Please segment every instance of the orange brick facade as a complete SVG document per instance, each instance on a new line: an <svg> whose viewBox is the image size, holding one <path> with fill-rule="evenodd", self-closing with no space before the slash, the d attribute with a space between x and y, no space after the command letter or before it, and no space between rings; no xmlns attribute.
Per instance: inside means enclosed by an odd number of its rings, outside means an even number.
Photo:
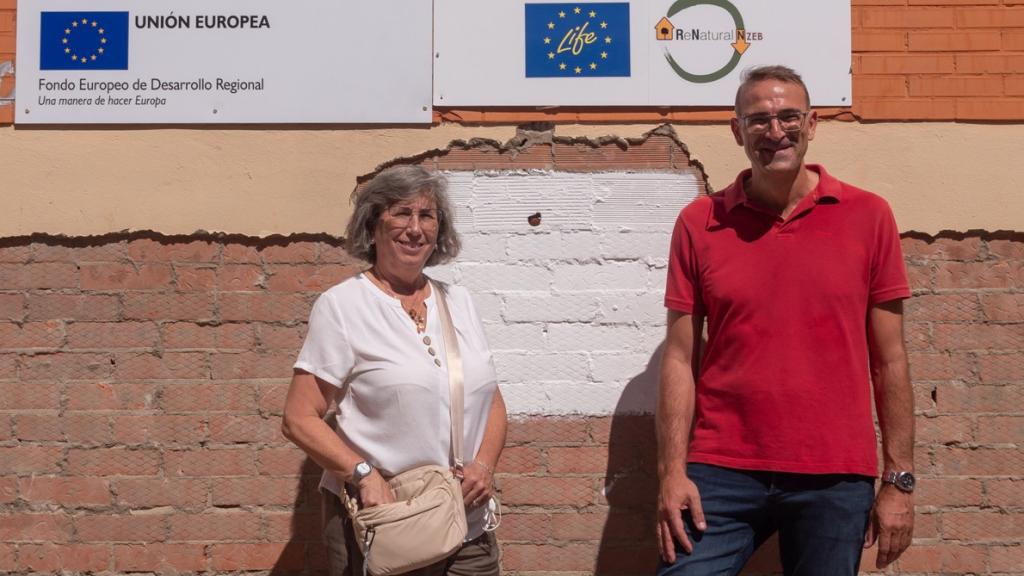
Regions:
<svg viewBox="0 0 1024 576"><path fill-rule="evenodd" d="M201 235L176 237L137 233L85 238L42 236L0 239L0 572L322 573L325 553L320 542L316 466L280 436L279 421L292 361L301 342L309 309L318 292L361 269L332 236L257 238ZM899 560L898 573L925 576L952 574L1019 574L1024 563L1024 298L1024 233L905 234L903 247L915 297L907 304L907 333L917 404L916 468L920 478L914 546ZM505 513L499 530L505 574L651 574L655 556L652 527L656 486L653 423L650 416L514 417L497 475ZM690 161L683 148L668 135L656 134L641 142L609 141L599 144L564 139L506 151L482 142L407 160L453 170L487 167L589 170L599 166L672 170ZM776 573L771 544L754 559L746 574Z"/></svg>
<svg viewBox="0 0 1024 576"><path fill-rule="evenodd" d="M1024 0L852 0L852 39L853 107L822 110L825 114L871 121L931 120L940 121L1024 121ZM435 121L470 123L518 123L532 121L577 122L644 122L725 120L731 116L731 110L678 108L662 109L568 109L543 112L519 109L435 109ZM15 0L0 0L0 62L15 62ZM15 76L7 76L0 80L0 100L14 92ZM0 124L13 122L13 105L0 101Z"/></svg>

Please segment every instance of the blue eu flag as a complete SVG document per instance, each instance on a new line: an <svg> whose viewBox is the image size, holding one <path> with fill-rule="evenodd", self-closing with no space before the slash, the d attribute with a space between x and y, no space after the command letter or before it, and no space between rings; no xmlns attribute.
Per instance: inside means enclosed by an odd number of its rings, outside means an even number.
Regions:
<svg viewBox="0 0 1024 576"><path fill-rule="evenodd" d="M40 70L128 70L128 39L129 17L128 12L45 12L41 12L40 44Z"/></svg>
<svg viewBox="0 0 1024 576"><path fill-rule="evenodd" d="M525 8L525 47L526 77L629 77L630 70L629 4L624 2L610 3L562 4L542 4L526 3Z"/></svg>

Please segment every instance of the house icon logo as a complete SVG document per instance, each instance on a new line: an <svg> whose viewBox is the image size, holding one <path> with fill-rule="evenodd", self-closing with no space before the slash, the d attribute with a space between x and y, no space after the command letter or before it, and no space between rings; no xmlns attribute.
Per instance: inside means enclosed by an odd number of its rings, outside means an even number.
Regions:
<svg viewBox="0 0 1024 576"><path fill-rule="evenodd" d="M675 27L667 17L662 17L656 25L655 27L657 40L670 40L672 39Z"/></svg>

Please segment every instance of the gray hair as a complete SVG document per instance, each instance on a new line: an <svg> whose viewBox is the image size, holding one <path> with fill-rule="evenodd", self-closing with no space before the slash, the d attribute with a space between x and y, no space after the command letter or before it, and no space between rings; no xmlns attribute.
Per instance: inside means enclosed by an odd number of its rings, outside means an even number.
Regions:
<svg viewBox="0 0 1024 576"><path fill-rule="evenodd" d="M810 106L810 101L809 92L801 76L794 69L781 65L764 65L748 69L741 75L741 83L736 93L735 104L735 110L737 115L739 115L740 100L744 91L754 84L766 80L775 80L780 82L798 85L803 90L808 106Z"/></svg>
<svg viewBox="0 0 1024 576"><path fill-rule="evenodd" d="M355 207L346 229L346 248L350 255L370 263L375 263L377 254L374 242L374 231L382 213L393 204L424 194L434 200L439 211L439 217L435 248L425 266L430 266L447 262L457 256L461 248L461 242L452 222L453 210L447 192L447 179L440 173L429 171L419 166L401 165L388 168L379 173L363 186L357 187L350 198Z"/></svg>

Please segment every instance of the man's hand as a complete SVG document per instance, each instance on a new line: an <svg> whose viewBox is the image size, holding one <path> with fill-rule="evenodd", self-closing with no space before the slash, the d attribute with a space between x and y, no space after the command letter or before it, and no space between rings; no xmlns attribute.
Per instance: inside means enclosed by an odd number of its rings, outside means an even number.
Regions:
<svg viewBox="0 0 1024 576"><path fill-rule="evenodd" d="M706 526L698 488L683 472L668 474L661 482L659 490L657 536L662 558L669 564L676 561L675 540L679 541L687 554L692 553L693 547L685 532L682 515L684 510L688 510L697 529L701 531L705 530Z"/></svg>
<svg viewBox="0 0 1024 576"><path fill-rule="evenodd" d="M892 485L883 484L878 493L870 514L865 539L865 548L870 548L877 540L879 547L876 563L877 568L882 569L897 559L909 546L912 540L914 517L913 498L911 494L902 492Z"/></svg>
<svg viewBox="0 0 1024 576"><path fill-rule="evenodd" d="M388 483L375 468L371 473L359 481L358 487L360 500L362 508L368 508L384 504L390 503L395 501L394 495Z"/></svg>
<svg viewBox="0 0 1024 576"><path fill-rule="evenodd" d="M477 461L473 461L463 468L463 478L461 484L464 503L467 508L472 508L485 504L493 494L493 476L490 468Z"/></svg>

